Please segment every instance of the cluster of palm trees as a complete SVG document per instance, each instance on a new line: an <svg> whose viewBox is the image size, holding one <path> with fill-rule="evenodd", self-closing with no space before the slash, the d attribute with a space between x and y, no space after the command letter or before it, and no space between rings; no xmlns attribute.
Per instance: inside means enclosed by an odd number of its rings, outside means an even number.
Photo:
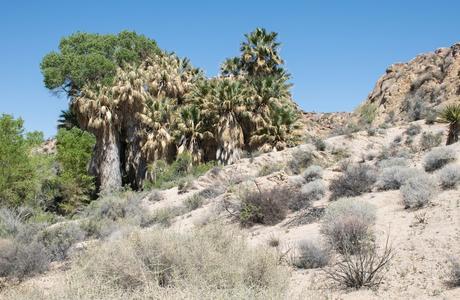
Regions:
<svg viewBox="0 0 460 300"><path fill-rule="evenodd" d="M259 28L247 35L242 45L240 57L227 59L221 67L221 75L214 78L206 78L200 70L192 67L189 61L170 53L160 53L146 59L138 66L128 65L119 68L112 86L93 85L82 88L80 93L72 99L69 113L62 118L62 127L71 126L72 118L78 120L78 126L95 134L97 142L91 166L101 190L110 191L117 189L127 182L136 188L141 188L148 165L159 160L172 162L178 153L189 152L195 164L216 159L221 164L229 164L238 160L242 151L273 151L296 145L300 141L301 128L298 108L291 99L289 77L283 68L279 52L279 44L276 40L277 34Z"/></svg>

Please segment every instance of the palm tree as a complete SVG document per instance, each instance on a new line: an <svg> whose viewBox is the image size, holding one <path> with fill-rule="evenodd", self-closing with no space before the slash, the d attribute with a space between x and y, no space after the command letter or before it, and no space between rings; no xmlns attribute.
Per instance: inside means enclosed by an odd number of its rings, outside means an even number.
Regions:
<svg viewBox="0 0 460 300"><path fill-rule="evenodd" d="M276 40L277 36L277 32L267 32L266 29L261 28L257 28L252 32L245 35L246 41L242 43L240 50L242 54L242 59L243 68L247 71L250 76L267 75L279 73L281 70L280 65L284 63L278 52L280 44Z"/></svg>
<svg viewBox="0 0 460 300"><path fill-rule="evenodd" d="M185 152L187 152L191 154L193 162L198 163L202 162L204 158L204 143L207 142L209 143L214 136L209 125L207 123L198 106L194 105L189 105L184 107L180 110L177 122L176 137L179 141L178 154Z"/></svg>
<svg viewBox="0 0 460 300"><path fill-rule="evenodd" d="M84 87L78 97L72 98L71 107L83 129L93 133L96 137L96 143L91 164L91 172L96 176L98 188L103 192L109 192L120 189L122 184L120 150L119 120L115 102L113 101L111 89L99 85L92 88Z"/></svg>
<svg viewBox="0 0 460 300"><path fill-rule="evenodd" d="M446 145L449 145L457 142L458 141L458 137L460 133L460 104L450 104L452 105L447 105L442 111L440 114L440 122L447 123L449 124L449 128L447 140Z"/></svg>
<svg viewBox="0 0 460 300"><path fill-rule="evenodd" d="M241 59L238 57L232 57L234 58L229 58L224 61L220 68L222 76L226 77L229 76L237 76L241 74Z"/></svg>
<svg viewBox="0 0 460 300"><path fill-rule="evenodd" d="M79 126L77 118L75 114L71 109L66 109L68 110L62 110L60 115L59 116L57 128L60 129L70 129L74 127L80 128L79 127Z"/></svg>
<svg viewBox="0 0 460 300"><path fill-rule="evenodd" d="M274 107L270 112L271 123L259 128L250 139L250 145L255 148L257 148L264 152L276 150L282 150L288 147L293 147L299 143L301 134L301 125L299 121L299 114L294 108L281 106L277 107Z"/></svg>

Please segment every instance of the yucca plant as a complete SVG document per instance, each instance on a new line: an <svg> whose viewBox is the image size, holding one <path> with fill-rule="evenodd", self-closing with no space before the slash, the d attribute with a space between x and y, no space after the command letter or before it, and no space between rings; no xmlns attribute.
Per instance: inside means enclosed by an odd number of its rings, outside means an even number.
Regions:
<svg viewBox="0 0 460 300"><path fill-rule="evenodd" d="M439 121L444 123L448 123L449 125L448 135L446 145L449 145L458 142L458 137L460 133L460 104L452 104L448 105L441 111Z"/></svg>

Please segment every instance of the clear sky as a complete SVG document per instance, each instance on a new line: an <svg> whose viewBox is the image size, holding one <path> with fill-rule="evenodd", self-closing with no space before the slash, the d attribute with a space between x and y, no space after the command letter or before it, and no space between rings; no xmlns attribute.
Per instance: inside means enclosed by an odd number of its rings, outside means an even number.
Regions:
<svg viewBox="0 0 460 300"><path fill-rule="evenodd" d="M208 75L216 75L221 62L227 57L237 55L244 34L259 26L278 32L282 45L281 54L292 77L294 98L305 111L351 111L366 97L389 64L409 60L418 54L450 45L460 40L460 1L425 1L421 0L405 1L248 1L115 1L12 1L0 0L0 113L7 113L24 118L27 130L42 130L47 137L53 135L60 110L67 107L66 98L57 98L44 88L39 66L42 57L51 50L56 50L61 37L80 31L99 33L116 33L123 30L133 30L156 40L160 47L190 58L193 64L204 69Z"/></svg>

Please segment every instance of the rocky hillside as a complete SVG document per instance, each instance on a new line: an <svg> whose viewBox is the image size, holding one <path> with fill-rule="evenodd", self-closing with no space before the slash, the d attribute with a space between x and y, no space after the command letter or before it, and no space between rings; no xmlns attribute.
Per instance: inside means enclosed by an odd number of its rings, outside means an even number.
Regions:
<svg viewBox="0 0 460 300"><path fill-rule="evenodd" d="M460 79L459 75L460 67L460 42L448 48L440 48L433 52L423 54L406 63L399 63L391 65L377 82L373 90L369 95L363 105L374 105L377 110L375 122L377 125L386 122L392 121L396 123L403 121L412 121L426 117L431 111L436 109L445 104L459 100L460 90Z"/></svg>

